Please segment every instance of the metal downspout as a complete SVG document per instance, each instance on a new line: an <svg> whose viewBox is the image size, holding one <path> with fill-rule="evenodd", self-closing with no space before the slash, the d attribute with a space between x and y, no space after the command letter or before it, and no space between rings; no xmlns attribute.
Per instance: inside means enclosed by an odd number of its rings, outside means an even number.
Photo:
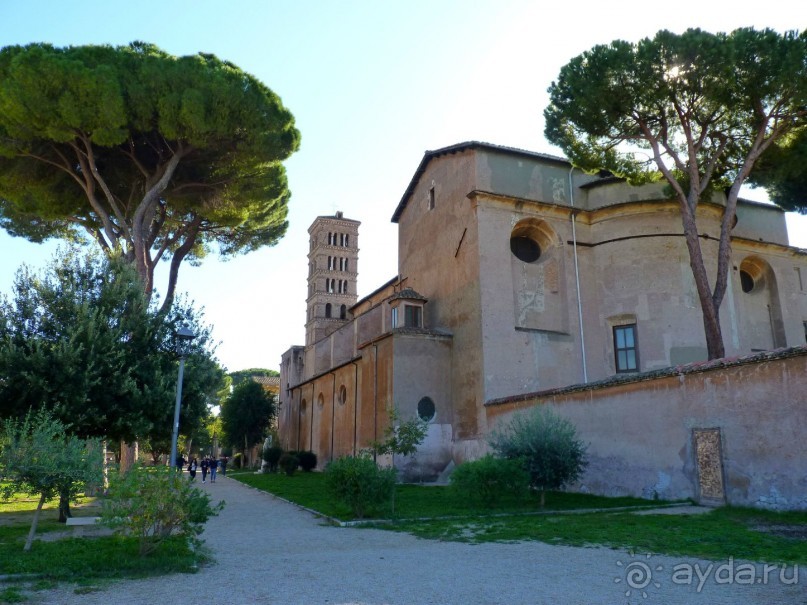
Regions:
<svg viewBox="0 0 807 605"><path fill-rule="evenodd" d="M332 396L332 416L331 437L330 460L332 461L334 458L334 443L335 421L335 394L336 376L335 372L330 372L333 377Z"/></svg>
<svg viewBox="0 0 807 605"><path fill-rule="evenodd" d="M357 423L358 401L358 365L354 361L353 363L355 371L354 376L354 429L353 452L354 457L357 452L357 447L358 427Z"/></svg>
<svg viewBox="0 0 807 605"><path fill-rule="evenodd" d="M574 211L574 193L572 177L574 166L571 166L568 177L570 190L570 202L572 210L571 217L574 261L579 325L581 346L583 379L584 384L588 382L587 371L586 353L582 307L580 280L576 232L576 214Z"/></svg>

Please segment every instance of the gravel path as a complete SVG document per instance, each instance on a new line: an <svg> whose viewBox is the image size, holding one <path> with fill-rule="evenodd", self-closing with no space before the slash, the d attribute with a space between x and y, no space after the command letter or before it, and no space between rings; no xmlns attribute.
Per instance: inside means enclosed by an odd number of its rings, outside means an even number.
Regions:
<svg viewBox="0 0 807 605"><path fill-rule="evenodd" d="M716 605L807 605L807 568L797 584L782 584L778 570L769 574L768 582L751 585L715 584L713 570L699 593L696 570L691 585L672 582L674 565L687 563L705 573L710 563L696 560L656 556L649 558L632 557L628 552L599 548L575 548L534 542L477 545L423 540L404 534L380 530L330 527L306 511L220 475L216 483L202 485L215 498L227 501L224 511L209 522L203 537L217 560L196 574L177 574L158 578L117 582L93 593L76 595L71 586L36 593L33 602L64 605L126 604L131 605L172 604L240 605L263 604L292 605L477 605L539 605L609 605L631 603L654 605L683 605L693 603ZM629 586L628 570L641 571L646 564L654 576L647 585L636 577ZM748 581L748 576L739 577L737 561L731 579ZM795 569L785 569L788 583ZM763 566L757 566L757 580L761 579Z"/></svg>

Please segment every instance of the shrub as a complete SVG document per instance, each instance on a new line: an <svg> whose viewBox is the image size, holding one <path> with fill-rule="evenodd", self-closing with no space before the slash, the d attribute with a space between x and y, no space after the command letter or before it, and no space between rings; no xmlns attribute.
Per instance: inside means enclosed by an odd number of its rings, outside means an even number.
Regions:
<svg viewBox="0 0 807 605"><path fill-rule="evenodd" d="M560 489L567 484L578 479L587 465L585 444L577 438L576 429L572 423L544 407L536 407L527 412L516 414L506 426L497 428L492 434L489 441L492 448L501 456L508 459L521 459L530 477L530 485L540 491L542 507L545 503L545 490Z"/></svg>
<svg viewBox="0 0 807 605"><path fill-rule="evenodd" d="M223 501L213 506L208 494L198 489L171 467L146 467L134 466L128 472L116 476L110 483L109 496L103 501L102 523L118 532L138 537L140 555L144 556L154 551L162 541L172 535L182 536L190 545L198 545L199 541L197 537L203 530L203 526L210 517L218 514L224 505Z"/></svg>
<svg viewBox="0 0 807 605"><path fill-rule="evenodd" d="M271 446L263 451L263 460L267 463L270 472L276 472L278 465L280 459L283 454L282 448L278 446Z"/></svg>
<svg viewBox="0 0 807 605"><path fill-rule="evenodd" d="M309 472L316 468L317 464L317 458L316 454L312 451L299 451L297 455L300 467L304 472Z"/></svg>
<svg viewBox="0 0 807 605"><path fill-rule="evenodd" d="M367 514L377 510L390 503L393 496L396 480L396 472L394 468L380 469L371 458L362 456L358 457L346 456L330 462L325 469L326 484L329 491L334 497L349 506L357 518L362 518Z"/></svg>
<svg viewBox="0 0 807 605"><path fill-rule="evenodd" d="M508 496L519 498L524 497L528 492L530 481L530 476L520 459L504 459L488 454L480 459L460 464L453 472L450 477L451 486L453 490L463 497L473 501L480 501L485 507L493 507L501 497Z"/></svg>
<svg viewBox="0 0 807 605"><path fill-rule="evenodd" d="M292 476L298 467L299 463L297 456L289 452L285 452L287 453L282 454L278 461L280 468L284 471L287 476Z"/></svg>

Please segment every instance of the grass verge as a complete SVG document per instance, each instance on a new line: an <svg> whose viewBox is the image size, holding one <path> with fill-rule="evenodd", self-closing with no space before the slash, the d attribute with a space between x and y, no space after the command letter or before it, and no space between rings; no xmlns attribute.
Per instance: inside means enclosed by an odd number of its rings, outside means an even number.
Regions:
<svg viewBox="0 0 807 605"><path fill-rule="evenodd" d="M377 528L406 532L423 538L474 543L533 540L575 546L601 546L631 550L635 552L697 557L718 560L730 558L784 564L807 564L807 512L778 513L753 509L726 507L695 515L645 514L606 510L629 506L653 506L666 503L633 498L608 498L588 495L552 492L547 495L545 515L529 515L524 513L541 511L534 500L502 502L494 509L481 509L457 497L449 488L440 486L397 485L396 490L396 508L392 523L376 524ZM291 477L280 474L255 474L251 472L233 475L238 480L339 520L353 519L349 510L328 497L322 473L298 473ZM606 509L598 512L567 514L584 509Z"/></svg>
<svg viewBox="0 0 807 605"><path fill-rule="evenodd" d="M52 588L61 582L77 583L79 592L94 591L99 584L118 579L146 577L181 572L195 572L208 557L203 550L193 551L182 538L172 538L162 543L156 552L146 558L138 555L138 539L113 536L95 536L71 537L64 524L58 523L58 500L51 501L43 511L37 529L37 537L30 551L24 553L23 548L37 500L18 495L10 501L0 501L0 576L4 576L6 583L0 583L0 603L14 603L27 601L26 594L32 590ZM89 508L76 510L80 516L93 506L89 502ZM54 540L54 532L66 533Z"/></svg>
<svg viewBox="0 0 807 605"><path fill-rule="evenodd" d="M375 518L382 519L413 519L508 513L517 514L536 512L640 506L650 507L669 503L628 497L620 498L609 498L584 494L557 492L547 492L545 508L541 509L536 498L518 499L502 499L495 509L489 509L458 495L446 486L396 484L394 512L388 509L379 511ZM246 472L227 475L251 486L276 495L300 505L341 521L356 520L348 507L336 501L327 493L323 472L297 473L290 477L282 473L264 474Z"/></svg>

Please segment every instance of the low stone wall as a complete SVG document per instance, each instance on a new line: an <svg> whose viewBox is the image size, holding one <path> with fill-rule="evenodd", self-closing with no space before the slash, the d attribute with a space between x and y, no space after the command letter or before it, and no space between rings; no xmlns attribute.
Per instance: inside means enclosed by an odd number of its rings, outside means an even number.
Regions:
<svg viewBox="0 0 807 605"><path fill-rule="evenodd" d="M807 510L807 347L796 347L739 358L699 363L544 392L494 400L485 404L489 427L508 419L514 412L536 405L548 405L575 424L582 439L587 442L590 464L576 489L604 495L630 495L668 499L689 498L708 504L726 504L784 510Z"/></svg>

